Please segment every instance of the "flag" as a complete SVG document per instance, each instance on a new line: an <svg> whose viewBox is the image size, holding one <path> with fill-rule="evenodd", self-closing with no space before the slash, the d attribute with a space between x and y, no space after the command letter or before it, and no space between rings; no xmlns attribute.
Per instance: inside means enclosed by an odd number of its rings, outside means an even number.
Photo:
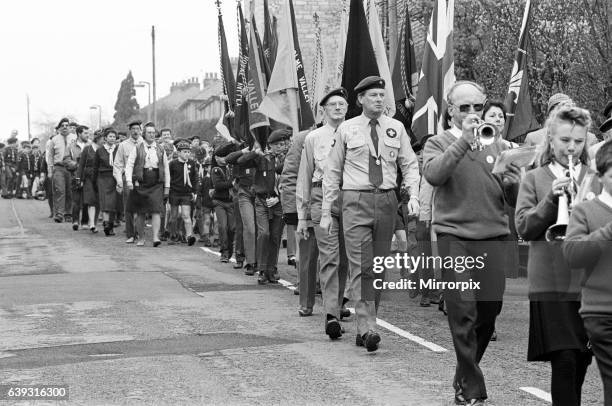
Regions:
<svg viewBox="0 0 612 406"><path fill-rule="evenodd" d="M418 141L429 134L437 134L442 132L442 122L444 118L444 112L447 108L446 97L449 89L455 81L454 69L453 38L454 0L436 0L429 25L426 42L424 48L423 60L418 85L418 90L413 117L412 129Z"/></svg>
<svg viewBox="0 0 612 406"><path fill-rule="evenodd" d="M297 68L298 92L299 99L298 110L299 130L302 131L312 127L315 124L314 117L312 110L312 103L311 96L309 93L305 74L303 61L298 39L296 23L292 0L289 0L289 6L292 30L292 35L294 43L295 59L295 63Z"/></svg>
<svg viewBox="0 0 612 406"><path fill-rule="evenodd" d="M351 0L349 13L347 37L344 58L342 80L342 86L347 90L348 96L348 109L346 117L348 119L357 116L361 114L362 109L356 105L357 95L353 90L361 80L368 76L378 76L379 72L372 44L368 30L364 8L361 0Z"/></svg>
<svg viewBox="0 0 612 406"><path fill-rule="evenodd" d="M528 78L527 53L529 38L529 29L531 18L531 1L527 0L523 17L519 39L519 43L515 58L509 85L509 90L505 101L505 105L507 110L507 119L505 123L505 139L512 140L531 131L539 127L532 110L532 106L529 93Z"/></svg>
<svg viewBox="0 0 612 406"><path fill-rule="evenodd" d="M264 53L266 57L269 68L272 70L274 66L274 62L276 58L278 42L277 43L276 28L276 21L275 17L271 21L268 5L268 0L264 0L264 26L263 49Z"/></svg>
<svg viewBox="0 0 612 406"><path fill-rule="evenodd" d="M247 84L247 97L249 112L249 128L254 138L258 141L260 145L264 145L267 138L270 123L267 117L258 111L259 106L267 90L266 67L266 61L261 48L261 44L257 30L254 14L251 15L249 46L248 83Z"/></svg>
<svg viewBox="0 0 612 406"><path fill-rule="evenodd" d="M251 139L248 120L249 116L248 97L247 85L248 79L249 48L244 19L240 2L238 2L237 7L239 30L240 28L238 70L236 77L235 106L234 136L237 140L250 141Z"/></svg>
<svg viewBox="0 0 612 406"><path fill-rule="evenodd" d="M384 101L386 114L392 117L394 116L396 111L392 80L386 52L386 46L383 38L377 9L374 0L368 0L368 23L370 36L380 77L385 80L385 96Z"/></svg>
<svg viewBox="0 0 612 406"><path fill-rule="evenodd" d="M411 130L412 124L412 114L413 110L406 107L406 99L414 99L418 89L418 69L416 65L416 55L412 35L409 11L406 3L405 8L404 19L401 24L394 61L392 75L393 86L396 105L396 115L393 117L403 123L413 142L416 140Z"/></svg>
<svg viewBox="0 0 612 406"><path fill-rule="evenodd" d="M292 128L295 135L300 129L298 107L299 103L298 94L298 81L296 69L296 52L294 47L292 19L290 13L289 0L284 0L283 15L279 22L278 36L279 40L278 45L278 51L267 92L259 106L258 111L268 117Z"/></svg>
<svg viewBox="0 0 612 406"><path fill-rule="evenodd" d="M226 141L230 142L234 139L231 134L229 128L226 123L227 118L226 118L225 114L222 114L219 119L217 123L215 124L215 128L221 137Z"/></svg>
<svg viewBox="0 0 612 406"><path fill-rule="evenodd" d="M324 68L324 60L321 42L321 30L317 13L316 12L313 16L315 23L315 54L313 66L313 77L312 81L313 95L313 109L316 122L321 122L323 113L319 105L320 100L325 96L326 90L326 84L325 80L326 78Z"/></svg>
<svg viewBox="0 0 612 406"><path fill-rule="evenodd" d="M347 40L348 20L348 11L346 5L346 0L342 0L342 8L340 17L339 32L340 35L337 50L337 55L336 64L337 68L335 73L332 77L332 81L330 84L330 88L336 88L341 86L344 67L344 60L346 44Z"/></svg>
<svg viewBox="0 0 612 406"><path fill-rule="evenodd" d="M223 85L224 101L224 110L219 121L216 126L217 130L225 137L227 135L231 138L234 128L234 121L233 116L235 109L235 89L236 85L229 57L222 15L220 6L218 9L218 42L220 54L220 68L221 80Z"/></svg>

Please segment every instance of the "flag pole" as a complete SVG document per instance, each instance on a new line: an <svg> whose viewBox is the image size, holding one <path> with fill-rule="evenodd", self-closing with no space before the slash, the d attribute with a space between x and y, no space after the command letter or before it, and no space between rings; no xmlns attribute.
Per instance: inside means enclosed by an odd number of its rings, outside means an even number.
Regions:
<svg viewBox="0 0 612 406"><path fill-rule="evenodd" d="M152 46L152 76L153 98L153 122L157 125L157 117L156 94L156 74L155 51L155 28L153 24L151 32Z"/></svg>

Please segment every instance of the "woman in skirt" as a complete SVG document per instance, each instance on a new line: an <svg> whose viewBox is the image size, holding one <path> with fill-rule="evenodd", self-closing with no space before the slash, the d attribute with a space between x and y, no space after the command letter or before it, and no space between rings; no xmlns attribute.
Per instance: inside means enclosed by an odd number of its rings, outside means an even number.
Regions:
<svg viewBox="0 0 612 406"><path fill-rule="evenodd" d="M588 338L579 313L581 271L570 270L563 258L560 241L547 241L546 235L548 228L556 223L559 210L559 202L562 195L577 195L576 189L589 169L588 158L585 146L588 129L591 123L588 111L575 107L563 106L552 112L546 123L548 135L546 139L539 167L528 172L521 184L516 207L516 227L520 236L530 243L528 266L530 313L528 361L551 361L551 392L553 405L580 405L581 389L592 355L587 346ZM570 165L573 169L570 175Z"/></svg>
<svg viewBox="0 0 612 406"><path fill-rule="evenodd" d="M83 148L79 161L79 165L77 171L77 176L80 180L82 189L82 205L84 210L87 206L87 211L89 224L89 228L92 233L97 233L96 223L98 215L98 199L96 187L94 180L94 162L97 150L102 145L102 135L101 131L97 131L94 135L93 142Z"/></svg>
<svg viewBox="0 0 612 406"><path fill-rule="evenodd" d="M116 181L113 175L113 168L114 160L117 150L116 139L117 141L117 134L114 129L110 128L104 134L102 147L98 148L95 155L94 164L94 174L96 181L99 199L99 206L103 216L103 224L105 235L110 236L115 235L113 230L114 226L113 216L117 207L117 202Z"/></svg>
<svg viewBox="0 0 612 406"><path fill-rule="evenodd" d="M136 246L144 246L144 231L145 216L151 213L152 221L152 232L153 246L158 247L161 243L159 233L161 222L160 212L163 206L164 198L168 197L170 181L168 160L164 148L155 142L155 128L153 123L146 123L144 130L144 141L133 150L128 158L125 172L127 186L130 191L127 206L127 212L137 213L136 228L139 240Z"/></svg>

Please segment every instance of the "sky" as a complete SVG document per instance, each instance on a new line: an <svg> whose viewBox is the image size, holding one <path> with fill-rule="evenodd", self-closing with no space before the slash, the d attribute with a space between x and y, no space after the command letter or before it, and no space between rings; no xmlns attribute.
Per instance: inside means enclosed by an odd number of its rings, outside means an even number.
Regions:
<svg viewBox="0 0 612 406"><path fill-rule="evenodd" d="M58 122L61 117L69 116L88 126L97 126L98 110L89 108L100 104L102 112L102 122L112 122L117 94L121 82L131 69L136 84L140 81L152 82L151 25L156 27L156 77L158 98L168 94L171 83L194 77L202 78L206 72L219 72L219 57L217 35L217 10L214 0L122 0L91 1L87 0L22 0L15 2L3 2L0 6L0 103L0 141L8 138L13 129L18 130L20 139L27 139L27 94L30 100L30 119L32 137L41 132L40 122ZM224 0L222 6L230 56L237 55L236 0ZM148 104L147 87L135 88L140 106Z"/></svg>

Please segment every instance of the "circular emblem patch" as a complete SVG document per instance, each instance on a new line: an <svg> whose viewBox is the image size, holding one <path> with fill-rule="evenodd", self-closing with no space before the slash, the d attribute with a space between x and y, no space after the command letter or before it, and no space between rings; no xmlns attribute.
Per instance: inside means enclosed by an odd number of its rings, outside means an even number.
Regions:
<svg viewBox="0 0 612 406"><path fill-rule="evenodd" d="M397 136L397 132L392 128L390 128L386 130L386 133L389 138L395 138Z"/></svg>
<svg viewBox="0 0 612 406"><path fill-rule="evenodd" d="M494 159L493 156L489 155L486 158L487 163L492 164L494 163Z"/></svg>
<svg viewBox="0 0 612 406"><path fill-rule="evenodd" d="M396 155L394 151L390 151L390 156L391 158L395 158Z"/></svg>

